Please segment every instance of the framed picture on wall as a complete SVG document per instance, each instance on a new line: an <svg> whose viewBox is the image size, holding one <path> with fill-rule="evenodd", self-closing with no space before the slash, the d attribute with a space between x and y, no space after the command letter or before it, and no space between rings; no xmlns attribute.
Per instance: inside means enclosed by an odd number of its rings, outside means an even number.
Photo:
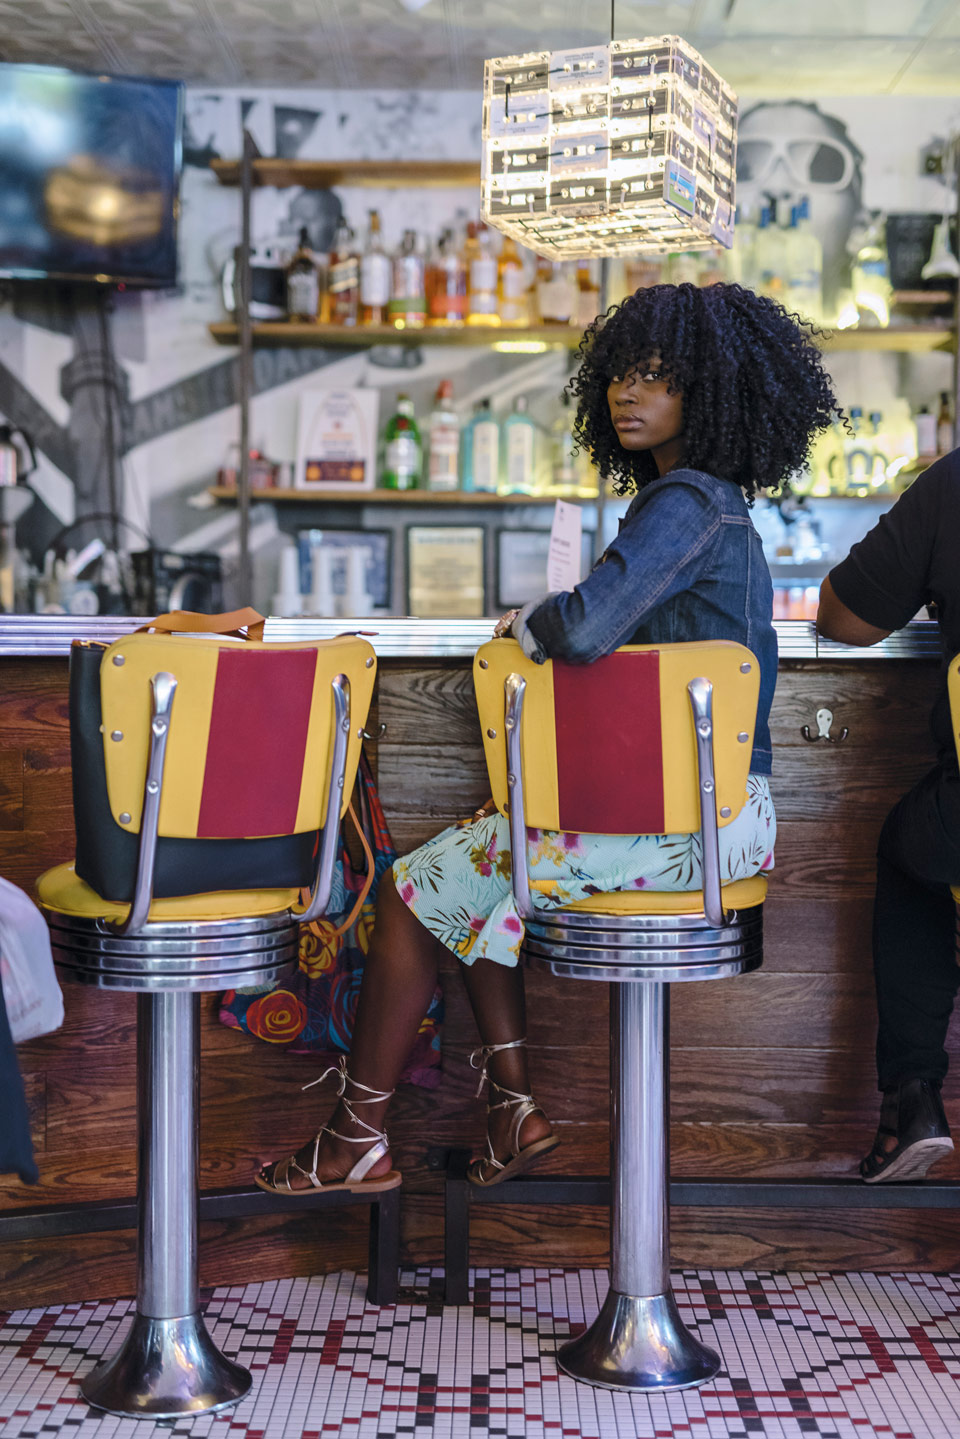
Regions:
<svg viewBox="0 0 960 1439"><path fill-rule="evenodd" d="M547 569L550 541L550 529L515 529L501 528L496 531L496 609L501 610L520 607L530 601L548 593ZM582 534L581 577L589 573L594 532L585 530Z"/></svg>
<svg viewBox="0 0 960 1439"><path fill-rule="evenodd" d="M408 610L411 615L424 618L479 618L485 614L484 572L484 530L482 526L427 525L410 525L407 529L407 578Z"/></svg>
<svg viewBox="0 0 960 1439"><path fill-rule="evenodd" d="M393 533L386 529L347 529L323 527L300 530L297 535L299 555L301 593L308 596L313 589L314 555L321 549L333 551L337 561L333 567L334 595L346 594L347 556L350 550L365 551L366 590L377 609L391 609Z"/></svg>

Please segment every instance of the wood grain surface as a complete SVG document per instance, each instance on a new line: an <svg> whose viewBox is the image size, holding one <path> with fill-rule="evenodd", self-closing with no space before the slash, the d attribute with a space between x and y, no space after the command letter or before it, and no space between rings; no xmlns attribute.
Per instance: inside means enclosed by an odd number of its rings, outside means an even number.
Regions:
<svg viewBox="0 0 960 1439"><path fill-rule="evenodd" d="M883 819L895 799L929 767L928 713L937 678L934 665L882 661L840 665L799 662L783 665L772 718L776 760L777 866L765 915L765 964L758 973L725 983L675 986L672 1007L672 1170L679 1175L762 1177L849 1176L872 1135L878 1108L872 1057L874 1014L869 942L875 845ZM19 1048L42 1182L30 1188L0 1177L0 1210L133 1195L135 1171L135 1002L133 997L68 987L64 1029ZM387 817L398 849L411 848L477 806L489 795L468 664L383 661L371 726L383 720L388 730L372 752ZM960 1215L930 1211L801 1211L676 1209L671 1224L677 1265L782 1267L941 1268L955 1263ZM65 661L0 661L0 873L29 889L43 868L71 857L73 848ZM327 1114L332 1090L301 1092L317 1063L219 1026L214 995L203 997L201 1185L248 1184L259 1162L297 1145ZM543 1172L605 1173L608 1165L608 994L605 986L528 976L532 1073L538 1094L564 1141L543 1163ZM482 1143L484 1112L467 1059L477 1037L453 959L442 974L447 1003L442 1083L436 1091L404 1087L394 1104L389 1129L409 1200L403 1207L404 1258L439 1262L442 1243L442 1182L425 1158L430 1147ZM352 1209L315 1218L302 1212L201 1226L201 1283L231 1283L366 1264L366 1211ZM0 1307L130 1294L134 1283L134 1236L126 1231L0 1245ZM477 1263L606 1263L607 1214L591 1208L498 1206L473 1211L473 1257ZM825 705L850 732L843 745L807 744L799 731ZM949 1075L944 1093L949 1116L960 1126L960 1070ZM960 1178L960 1158L941 1175Z"/></svg>

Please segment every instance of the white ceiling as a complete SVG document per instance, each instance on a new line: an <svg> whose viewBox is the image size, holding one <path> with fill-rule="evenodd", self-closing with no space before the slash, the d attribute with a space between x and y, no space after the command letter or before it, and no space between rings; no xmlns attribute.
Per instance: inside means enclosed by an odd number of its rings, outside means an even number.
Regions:
<svg viewBox="0 0 960 1439"><path fill-rule="evenodd" d="M11 61L57 63L76 69L168 76L197 84L337 88L478 88L485 56L586 44L610 37L610 0L426 0L420 10L408 11L400 0L0 0L0 58ZM960 0L617 0L617 35L680 33L694 44L735 88L747 93L960 95Z"/></svg>

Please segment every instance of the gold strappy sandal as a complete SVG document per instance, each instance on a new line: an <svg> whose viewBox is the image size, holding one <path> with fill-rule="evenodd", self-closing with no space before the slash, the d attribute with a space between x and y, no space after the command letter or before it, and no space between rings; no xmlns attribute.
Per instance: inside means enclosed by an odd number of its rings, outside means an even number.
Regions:
<svg viewBox="0 0 960 1439"><path fill-rule="evenodd" d="M488 1131L487 1138L487 1156L472 1162L468 1169L467 1176L470 1182L479 1187L490 1187L525 1172L541 1156L556 1148L561 1143L557 1136L551 1135L521 1148L519 1144L519 1133L525 1120L535 1113L545 1113L530 1094L521 1094L499 1085L487 1075L488 1060L497 1052L526 1046L526 1037L503 1044L482 1046L470 1055L470 1067L482 1069L476 1097L482 1093L484 1083L506 1098L487 1105L488 1116L493 1110L514 1108L508 1139L511 1157L505 1164L496 1158Z"/></svg>
<svg viewBox="0 0 960 1439"><path fill-rule="evenodd" d="M398 1187L403 1182L400 1173L392 1170L373 1179L364 1178L376 1163L390 1151L386 1132L376 1130L356 1115L352 1106L380 1102L390 1098L395 1091L378 1091L355 1080L348 1074L346 1057L341 1057L338 1065L330 1067L319 1078L304 1086L304 1090L323 1082L331 1073L339 1076L338 1096L353 1123L367 1132L365 1136L346 1136L325 1125L314 1137L311 1169L307 1170L297 1163L295 1154L263 1167L255 1177L255 1183L265 1191L286 1196L310 1193L306 1188L294 1188L290 1182L291 1173L298 1173L308 1180L313 1189L320 1191L380 1192ZM371 1135L376 1141L361 1157L342 1180L322 1182L316 1173L321 1136L325 1133L348 1143L367 1144ZM345 1094L347 1083L371 1096L365 1099L348 1099Z"/></svg>

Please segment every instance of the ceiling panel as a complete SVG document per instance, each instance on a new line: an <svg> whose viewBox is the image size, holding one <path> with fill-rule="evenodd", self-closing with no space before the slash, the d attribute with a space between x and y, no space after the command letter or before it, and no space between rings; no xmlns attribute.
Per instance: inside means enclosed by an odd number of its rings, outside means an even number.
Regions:
<svg viewBox="0 0 960 1439"><path fill-rule="evenodd" d="M609 0L432 0L412 14L397 0L0 0L0 55L3 59L179 77L196 84L341 88L478 88L485 56L585 44L609 37ZM655 0L618 4L618 34L681 33L698 46L738 90L755 93L887 93L957 93L957 47L943 41L960 41L960 2L949 0L732 0Z"/></svg>

